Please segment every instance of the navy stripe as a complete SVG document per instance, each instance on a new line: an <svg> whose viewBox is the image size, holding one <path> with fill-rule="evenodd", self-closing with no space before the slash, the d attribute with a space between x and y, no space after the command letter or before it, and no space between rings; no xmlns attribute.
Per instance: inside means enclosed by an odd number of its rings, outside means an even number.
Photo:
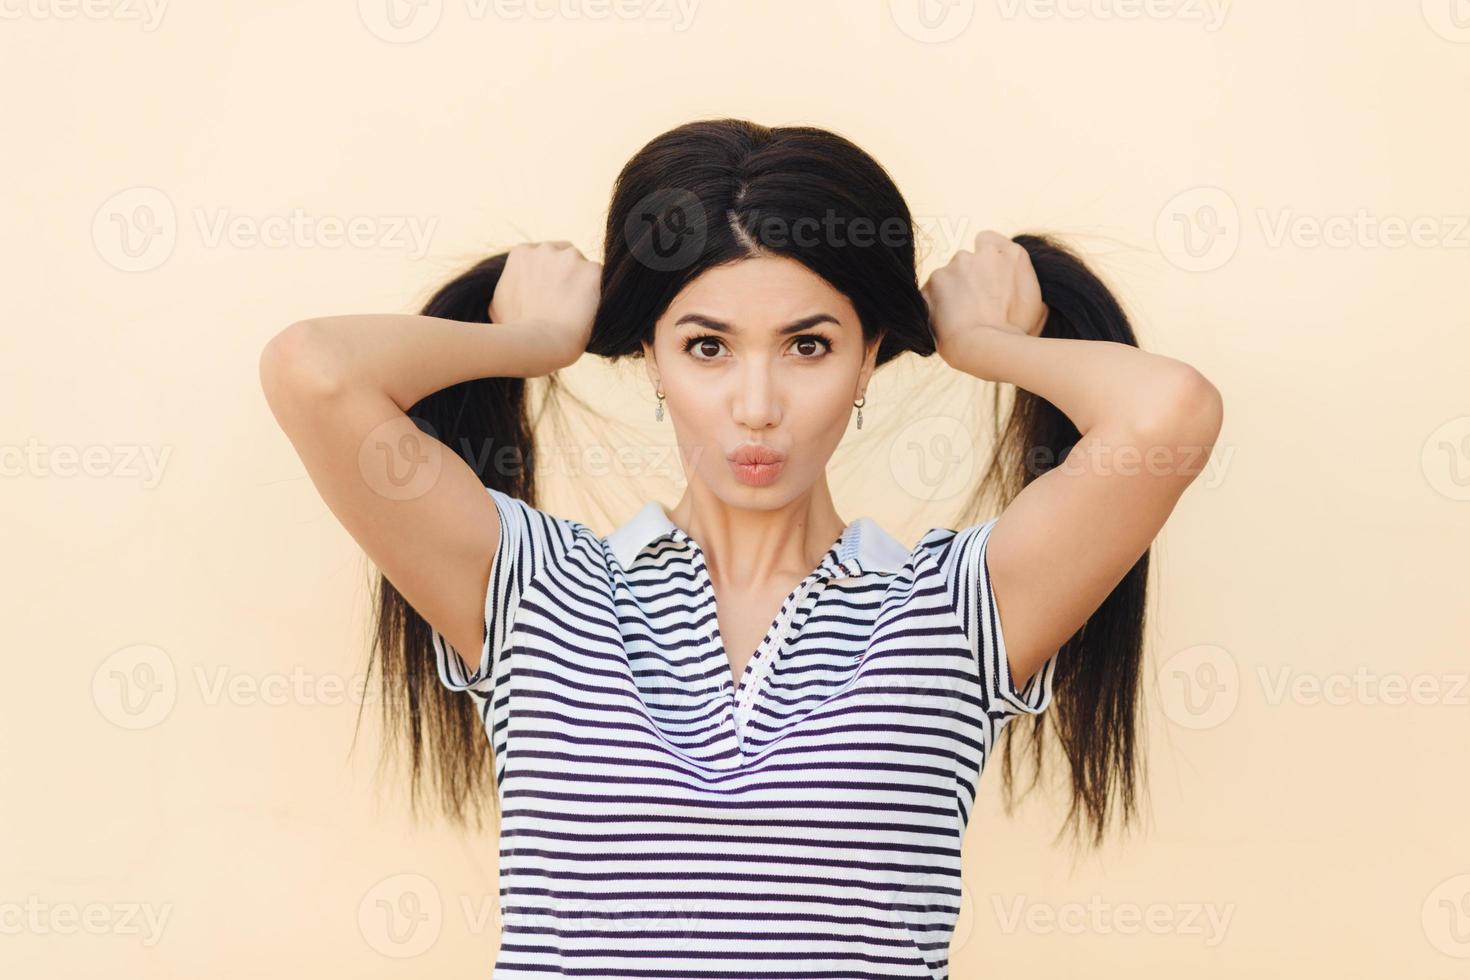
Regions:
<svg viewBox="0 0 1470 980"><path fill-rule="evenodd" d="M471 663L433 632L440 682L476 700L494 753L495 783L502 807L500 856L503 935L494 977L699 978L944 979L959 903L962 841L985 762L1010 718L1043 712L1051 702L1055 655L1019 692L1013 688L984 549L995 520L961 529L933 528L908 550L866 518L853 523L783 603L736 690L729 660L718 644L718 619L703 553L656 503L607 538L490 489L502 526L486 597L484 644Z"/></svg>

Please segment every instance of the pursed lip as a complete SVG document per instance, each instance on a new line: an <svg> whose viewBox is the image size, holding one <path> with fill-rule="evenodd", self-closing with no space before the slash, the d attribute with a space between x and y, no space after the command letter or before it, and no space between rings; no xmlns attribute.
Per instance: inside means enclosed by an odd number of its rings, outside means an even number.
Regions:
<svg viewBox="0 0 1470 980"><path fill-rule="evenodd" d="M750 465L755 464L762 465L778 463L784 461L785 455L765 446L755 445L747 445L739 448L728 456L731 462L742 465Z"/></svg>

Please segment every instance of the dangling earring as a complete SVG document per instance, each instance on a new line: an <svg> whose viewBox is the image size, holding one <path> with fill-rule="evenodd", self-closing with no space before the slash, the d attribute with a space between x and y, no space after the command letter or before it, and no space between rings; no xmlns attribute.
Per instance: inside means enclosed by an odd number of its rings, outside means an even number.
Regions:
<svg viewBox="0 0 1470 980"><path fill-rule="evenodd" d="M863 420L862 409L866 402L865 395L858 400L855 400L853 404L857 408L856 425L856 429L861 429Z"/></svg>
<svg viewBox="0 0 1470 980"><path fill-rule="evenodd" d="M665 395L660 389L656 393L658 401L655 413L655 420L662 421L664 417L664 401Z"/></svg>

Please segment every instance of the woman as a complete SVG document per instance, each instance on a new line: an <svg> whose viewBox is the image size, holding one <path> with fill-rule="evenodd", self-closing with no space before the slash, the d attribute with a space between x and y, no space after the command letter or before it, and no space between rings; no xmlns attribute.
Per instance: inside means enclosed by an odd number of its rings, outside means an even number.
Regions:
<svg viewBox="0 0 1470 980"><path fill-rule="evenodd" d="M1049 705L1072 789L1068 824L1099 841L1111 816L1135 814L1137 704L1148 548L1211 447L1222 420L1220 394L1192 367L1139 350L1121 307L1078 259L1048 238L984 233L919 288L909 209L881 167L851 142L823 130L723 120L686 124L651 141L626 165L614 188L601 267L563 241L519 246L482 262L438 291L419 316L339 316L294 323L266 346L260 370L270 404L328 505L382 571L378 640L388 721L408 737L416 793L425 731L445 809L460 818L488 795L500 807L503 932L495 975L944 977L960 897L960 847L980 772L1013 718L1028 717L1038 770ZM845 522L835 510L824 468L852 418L859 427L872 372L902 353L938 354L954 369L1020 389L984 487L1001 487L1002 513L961 529L934 527L909 549L869 517ZM642 358L660 418L672 421L689 484L672 509L652 500L609 535L536 508L524 379L551 374L584 354ZM917 417L912 401L885 410Z"/></svg>

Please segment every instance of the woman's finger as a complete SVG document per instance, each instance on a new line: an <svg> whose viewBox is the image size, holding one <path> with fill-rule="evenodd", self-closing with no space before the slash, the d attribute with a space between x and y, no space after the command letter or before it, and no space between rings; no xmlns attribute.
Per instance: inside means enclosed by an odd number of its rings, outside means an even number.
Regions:
<svg viewBox="0 0 1470 980"><path fill-rule="evenodd" d="M987 245L993 248L1004 250L1009 245L1013 244L1009 238L996 231L987 229L978 233L975 240L975 246L977 251L983 246Z"/></svg>

